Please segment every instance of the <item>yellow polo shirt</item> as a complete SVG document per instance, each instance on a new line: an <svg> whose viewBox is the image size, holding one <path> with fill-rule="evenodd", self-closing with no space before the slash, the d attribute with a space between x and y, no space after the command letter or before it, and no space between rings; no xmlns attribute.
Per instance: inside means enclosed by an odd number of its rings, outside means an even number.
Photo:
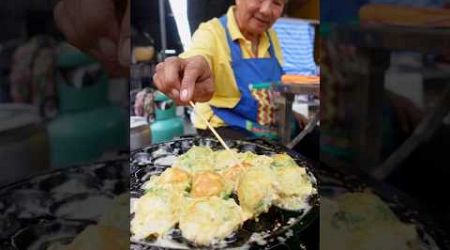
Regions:
<svg viewBox="0 0 450 250"><path fill-rule="evenodd" d="M212 126L216 127L227 126L219 117L215 116L210 106L229 108L233 108L240 101L240 93L231 66L231 57L225 31L219 19L214 18L201 24L193 35L191 45L185 52L180 55L181 58L188 58L193 56L202 55L208 62L212 71L215 85L215 92L212 99L206 103L197 103L196 108L197 112L201 112L205 118L209 119ZM231 6L226 13L228 21L227 27L233 40L238 40L243 54L243 58L255 58L256 56L252 53L251 46L251 42L244 37L240 31L236 22L234 14L235 6ZM258 58L265 58L270 57L269 48L270 42L265 32L260 39L258 50ZM275 54L281 65L283 62L282 54L278 39L274 30L269 28L268 32L274 46ZM207 127L200 118L194 120L194 127L201 129L206 129Z"/></svg>

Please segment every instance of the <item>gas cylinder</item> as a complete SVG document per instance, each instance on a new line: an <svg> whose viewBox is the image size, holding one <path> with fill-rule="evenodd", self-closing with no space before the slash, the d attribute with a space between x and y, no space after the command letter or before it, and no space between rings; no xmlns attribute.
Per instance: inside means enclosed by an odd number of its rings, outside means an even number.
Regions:
<svg viewBox="0 0 450 250"><path fill-rule="evenodd" d="M154 95L155 109L155 121L151 123L152 142L153 144L169 140L175 137L183 135L184 129L184 124L183 119L176 115L176 107L175 103L161 92L157 91Z"/></svg>

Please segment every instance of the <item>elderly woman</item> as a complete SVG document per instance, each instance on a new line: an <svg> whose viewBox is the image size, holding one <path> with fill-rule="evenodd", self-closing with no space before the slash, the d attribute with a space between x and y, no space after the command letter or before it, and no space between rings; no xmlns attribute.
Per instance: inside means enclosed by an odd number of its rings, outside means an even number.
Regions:
<svg viewBox="0 0 450 250"><path fill-rule="evenodd" d="M236 5L230 7L227 13L220 18L215 18L201 25L193 35L191 47L178 57L172 57L157 65L153 79L156 87L180 104L188 105L189 101L197 102L196 110L202 113L219 132L229 138L240 138L248 136L265 136L272 137L275 133L273 112L271 102L272 97L269 91L264 90L264 83L280 81L283 70L280 65L283 60L277 36L271 27L277 19L281 16L286 0L236 0ZM206 124L200 119L194 119L194 124L200 134L208 133Z"/></svg>

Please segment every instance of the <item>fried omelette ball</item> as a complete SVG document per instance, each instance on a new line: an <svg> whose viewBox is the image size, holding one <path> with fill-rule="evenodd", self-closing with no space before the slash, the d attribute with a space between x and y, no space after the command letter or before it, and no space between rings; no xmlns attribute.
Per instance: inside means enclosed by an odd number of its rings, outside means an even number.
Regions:
<svg viewBox="0 0 450 250"><path fill-rule="evenodd" d="M241 175L246 171L252 167L252 165L248 163L244 162L240 164L237 164L221 172L222 175L229 184L230 185L232 186L235 191L237 188L238 181Z"/></svg>
<svg viewBox="0 0 450 250"><path fill-rule="evenodd" d="M218 240L222 240L228 236L234 231L238 229L242 223L242 215L241 208L237 205L233 199L225 200L215 196L206 198L192 200L180 217L179 226L184 237L197 245L209 245Z"/></svg>
<svg viewBox="0 0 450 250"><path fill-rule="evenodd" d="M131 222L131 231L134 235L134 238L138 240L148 238L146 237L153 236L158 237L164 234L174 226L178 221L181 209L180 205L183 201L183 196L181 192L177 192L173 189L154 188L147 191L141 198L136 201L134 217Z"/></svg>
<svg viewBox="0 0 450 250"><path fill-rule="evenodd" d="M280 167L272 169L276 175L279 184L278 189L278 193L279 197L274 200L274 204L279 207L289 210L299 210L303 208L306 204L306 198L312 194L316 192L308 178L308 176L304 168L296 167Z"/></svg>
<svg viewBox="0 0 450 250"><path fill-rule="evenodd" d="M180 168L190 173L196 173L194 172L213 170L214 162L214 153L209 147L194 146L176 160L174 164L174 167Z"/></svg>
<svg viewBox="0 0 450 250"><path fill-rule="evenodd" d="M153 176L150 180L143 184L143 189L146 190L153 188L163 187L166 188L174 188L178 190L183 191L187 189L191 186L191 175L186 171L182 169L173 167L165 170L161 175L157 176Z"/></svg>
<svg viewBox="0 0 450 250"><path fill-rule="evenodd" d="M206 197L215 196L224 197L228 196L231 192L232 188L220 174L210 171L203 172L199 172L194 174L192 183L191 196L194 198Z"/></svg>
<svg viewBox="0 0 450 250"><path fill-rule="evenodd" d="M246 171L240 178L238 183L237 192L239 203L243 210L245 219L248 219L257 216L263 212L267 212L273 201L278 197L276 191L278 184L275 174L271 168L266 166L256 166Z"/></svg>

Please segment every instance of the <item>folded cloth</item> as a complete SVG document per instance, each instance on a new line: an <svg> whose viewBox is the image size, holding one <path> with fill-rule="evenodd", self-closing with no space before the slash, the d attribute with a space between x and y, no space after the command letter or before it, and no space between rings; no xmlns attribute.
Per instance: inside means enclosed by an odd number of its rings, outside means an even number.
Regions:
<svg viewBox="0 0 450 250"><path fill-rule="evenodd" d="M360 8L359 15L361 22L376 23L395 25L414 27L429 27L450 28L450 9L432 8L416 7L382 4L367 4Z"/></svg>
<svg viewBox="0 0 450 250"><path fill-rule="evenodd" d="M277 34L278 39L279 39L284 61L282 66L284 71L288 74L314 75L318 74L318 66L314 60L314 50L315 28L313 24L304 20L292 18L280 18L273 26Z"/></svg>
<svg viewBox="0 0 450 250"><path fill-rule="evenodd" d="M282 83L299 84L319 84L320 82L320 76L314 76L300 75L286 74L282 76Z"/></svg>

